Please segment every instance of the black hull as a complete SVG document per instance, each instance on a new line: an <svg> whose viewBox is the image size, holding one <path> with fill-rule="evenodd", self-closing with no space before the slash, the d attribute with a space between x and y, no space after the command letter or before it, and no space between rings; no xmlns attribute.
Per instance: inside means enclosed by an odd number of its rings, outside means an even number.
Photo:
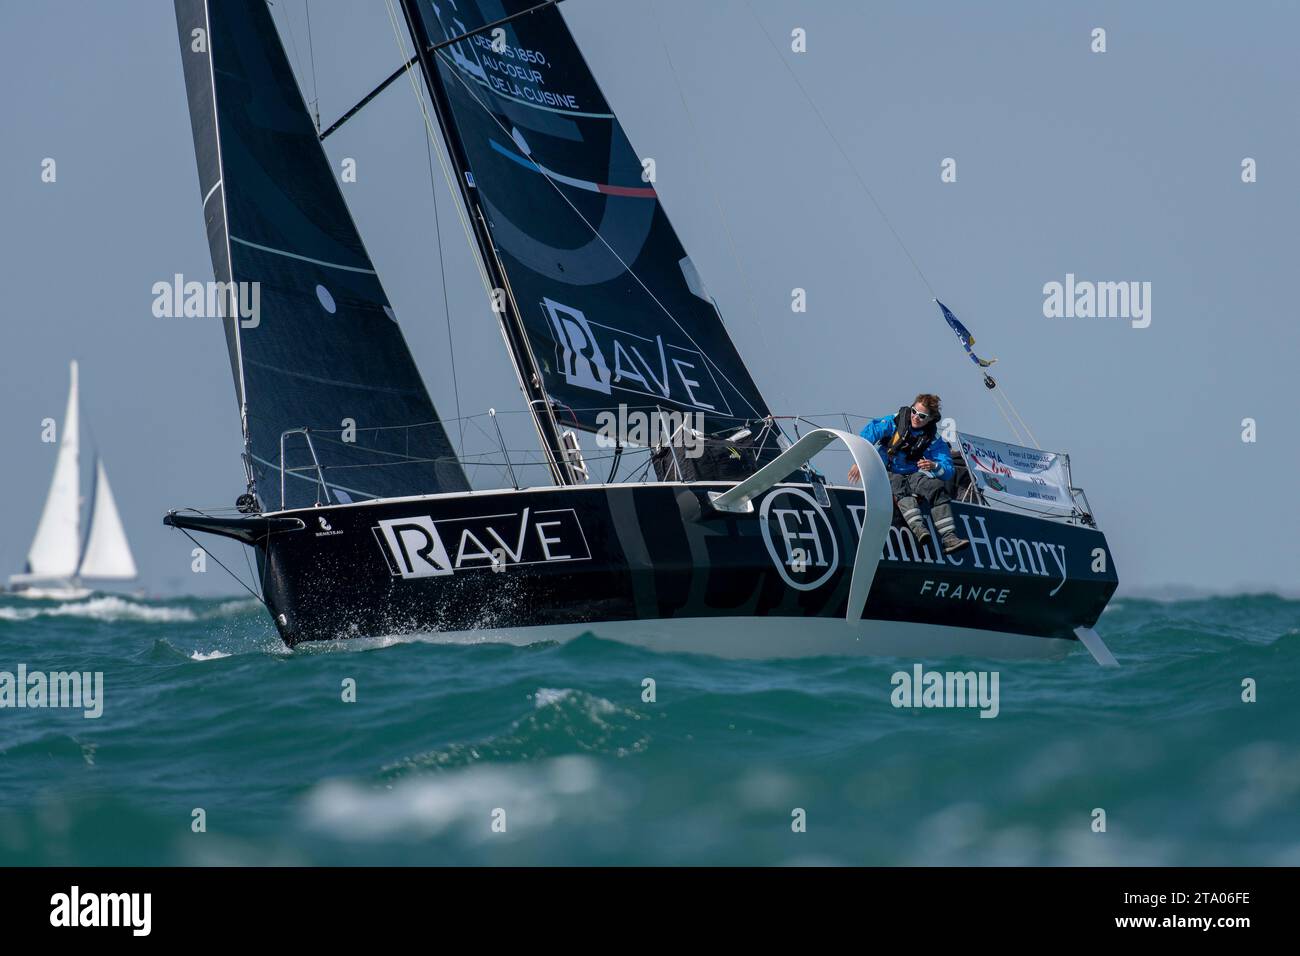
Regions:
<svg viewBox="0 0 1300 956"><path fill-rule="evenodd" d="M735 619L739 625L759 619L786 618L844 622L863 506L861 490L832 487L830 508L818 507L808 486L779 485L757 497L751 514L720 513L708 504L709 485L654 484L551 488L386 500L294 511L252 520L266 600L285 643L427 632L497 634L601 630L602 623ZM1105 538L1096 530L969 505L953 504L959 529L972 539L971 547L951 557L918 547L906 528L890 528L859 626L898 625L1071 640L1075 628L1093 626L1119 583ZM800 655L800 625L788 621L790 656ZM232 532L175 516L172 523L227 534Z"/></svg>

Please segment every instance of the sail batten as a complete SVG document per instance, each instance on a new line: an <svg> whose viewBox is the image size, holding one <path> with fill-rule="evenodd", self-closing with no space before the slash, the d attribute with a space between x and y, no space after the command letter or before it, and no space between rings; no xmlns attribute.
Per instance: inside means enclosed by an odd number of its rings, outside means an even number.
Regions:
<svg viewBox="0 0 1300 956"><path fill-rule="evenodd" d="M716 434L771 414L668 219L654 185L590 71L557 6L530 11L526 0L408 0L403 4L419 16L412 29L416 42L436 50L425 72L445 127L458 142L469 205L482 210L492 253L502 266L527 341L508 343L518 360L538 373L547 399L566 423L597 432L604 412L651 403L663 411L698 415L708 433ZM489 35L483 27L500 21Z"/></svg>
<svg viewBox="0 0 1300 956"><path fill-rule="evenodd" d="M223 319L245 433L246 452L264 507L284 506L301 507L360 494L381 497L468 490L469 485L409 351L389 301L341 193L264 1L214 2L174 0L202 193L221 196L207 205L208 239L218 281L254 285L257 305L257 315ZM321 475L325 481L281 481L280 467L300 477ZM195 45L194 30L206 30L205 43ZM348 441L347 434L365 435L365 440ZM303 437L302 428L322 434Z"/></svg>
<svg viewBox="0 0 1300 956"><path fill-rule="evenodd" d="M232 235L228 238L233 242L266 252L274 253L314 264L336 269L371 275L378 275L374 269L326 261L298 254L284 249L280 249L260 244Z"/></svg>

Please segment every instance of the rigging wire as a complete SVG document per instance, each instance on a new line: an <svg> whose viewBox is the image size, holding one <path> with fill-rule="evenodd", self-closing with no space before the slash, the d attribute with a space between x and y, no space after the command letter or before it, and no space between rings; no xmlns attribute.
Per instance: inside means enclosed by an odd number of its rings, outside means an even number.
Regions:
<svg viewBox="0 0 1300 956"><path fill-rule="evenodd" d="M197 547L216 561L218 565L257 600L270 610L269 605L264 598L255 592L236 574L215 555L211 551L204 547L191 535L187 529L178 527L181 532Z"/></svg>
<svg viewBox="0 0 1300 956"><path fill-rule="evenodd" d="M256 576L253 570L251 559L249 553L251 549L241 546L239 549L243 557L251 579L255 578ZM263 597L265 593L264 582L263 581L260 587ZM266 604L264 598L262 603Z"/></svg>
<svg viewBox="0 0 1300 956"><path fill-rule="evenodd" d="M742 0L747 10L806 100L826 132L846 162L851 172L876 209L881 218L912 265L916 273L933 297L938 298L928 279L871 190L849 157L848 153L835 135L829 124L801 81L780 50L764 25L754 12L748 0Z"/></svg>
<svg viewBox="0 0 1300 956"><path fill-rule="evenodd" d="M1007 412L1002 400L997 394L997 389L993 390L992 398L995 406L1001 414L1015 438L1018 444L1023 441L1019 431Z"/></svg>
<svg viewBox="0 0 1300 956"><path fill-rule="evenodd" d="M293 29L291 19L286 8L281 8L283 15L284 29L281 33L287 32L290 38L293 54L291 67L296 79L304 74L301 56L296 44L296 34ZM271 9L273 21L276 19L276 4L271 0L267 0L267 4Z"/></svg>
<svg viewBox="0 0 1300 956"><path fill-rule="evenodd" d="M416 59L408 53L399 24L393 0L384 0L400 56L406 61L405 70L418 103L428 139L432 143L449 190L455 195L458 183L449 166L449 160L444 154L441 142L436 134L415 67ZM462 203L453 203L467 241L470 247L486 293L491 299L492 285L476 243Z"/></svg>
<svg viewBox="0 0 1300 956"><path fill-rule="evenodd" d="M705 180L722 224L732 256L742 280L750 307L751 318L758 330L765 354L773 354L765 326L760 318L749 274L743 265L732 230L719 196L714 177L706 175ZM656 11L654 0L647 2L648 14L654 25L664 51L666 60L685 113L697 150L701 157L701 165L708 171L707 151L703 147L703 140L684 91L682 83ZM793 407L787 401L783 388L777 388L778 398L788 407Z"/></svg>
<svg viewBox="0 0 1300 956"><path fill-rule="evenodd" d="M460 452L463 457L464 451L464 431L454 348L454 343L445 268L445 258L442 244L438 197L432 162L432 149L426 136L425 138L426 152L431 192L434 208L434 217L441 283L448 342L449 358L457 416Z"/></svg>
<svg viewBox="0 0 1300 956"><path fill-rule="evenodd" d="M457 180L450 166L450 159L444 152L440 138L435 131L416 66L418 55L408 53L393 0L384 1L399 54L405 63L405 71L418 104L425 130L426 146L431 146L437 157L449 193L454 197L457 189ZM483 258L471 229L463 203L454 201L452 205L456 212L485 292L491 301L494 291ZM450 311L447 302L447 289L435 188L434 196L440 263L443 279L442 285L450 340L451 336ZM460 413L458 385L456 391L459 433L463 452L465 418ZM475 475L470 477L471 483L479 469L475 462ZM456 374L453 359L453 377Z"/></svg>
<svg viewBox="0 0 1300 956"><path fill-rule="evenodd" d="M319 99L316 69L314 57L314 46L312 40L310 9L308 0L303 0L307 26L307 36L310 58L312 79L313 101L313 115L318 136L321 128L320 122Z"/></svg>
<svg viewBox="0 0 1300 956"><path fill-rule="evenodd" d="M1024 429L1032 444L1037 448L1041 449L1041 447L1030 429L1028 425L1015 407L1010 398L1003 390L999 389L1002 393L1002 397Z"/></svg>
<svg viewBox="0 0 1300 956"><path fill-rule="evenodd" d="M937 294L917 261L870 188L821 111L761 20L754 11L749 0L742 0L746 9L801 93L819 122L839 152L856 180L873 205L881 219L933 298L938 301ZM1018 419L1035 447L1041 448L1001 385L991 389L1000 412L1020 441L1019 432L997 400L998 391Z"/></svg>

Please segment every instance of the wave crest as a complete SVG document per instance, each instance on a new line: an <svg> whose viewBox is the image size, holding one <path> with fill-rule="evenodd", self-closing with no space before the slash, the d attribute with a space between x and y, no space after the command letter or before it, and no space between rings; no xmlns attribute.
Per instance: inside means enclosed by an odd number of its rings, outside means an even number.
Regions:
<svg viewBox="0 0 1300 956"><path fill-rule="evenodd" d="M83 618L108 622L129 621L160 623L189 622L198 620L198 616L190 608L159 606L139 603L116 596L109 595L76 602L69 602L50 607L0 607L0 620L25 621L46 617L64 617Z"/></svg>

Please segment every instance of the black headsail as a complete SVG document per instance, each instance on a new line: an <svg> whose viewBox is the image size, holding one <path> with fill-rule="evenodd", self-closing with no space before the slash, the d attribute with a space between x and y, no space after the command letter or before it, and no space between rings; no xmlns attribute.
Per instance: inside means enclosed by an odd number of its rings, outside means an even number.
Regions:
<svg viewBox="0 0 1300 956"><path fill-rule="evenodd" d="M285 506L464 490L469 485L437 415L324 154L264 0L174 0L211 255L218 282L256 283L257 298L247 286L243 302L258 305L255 316L223 319L243 422L248 463L264 506L279 507L283 479ZM283 435L285 478L280 471Z"/></svg>
<svg viewBox="0 0 1300 956"><path fill-rule="evenodd" d="M480 209L490 243L484 257L499 259L524 343L510 343L520 369L535 370L557 420L588 430L599 430L601 412L628 407L703 415L706 434L721 434L770 414L669 221L640 160L600 90L556 4L539 6L536 0L402 0L447 141L464 181L460 184L472 217Z"/></svg>

